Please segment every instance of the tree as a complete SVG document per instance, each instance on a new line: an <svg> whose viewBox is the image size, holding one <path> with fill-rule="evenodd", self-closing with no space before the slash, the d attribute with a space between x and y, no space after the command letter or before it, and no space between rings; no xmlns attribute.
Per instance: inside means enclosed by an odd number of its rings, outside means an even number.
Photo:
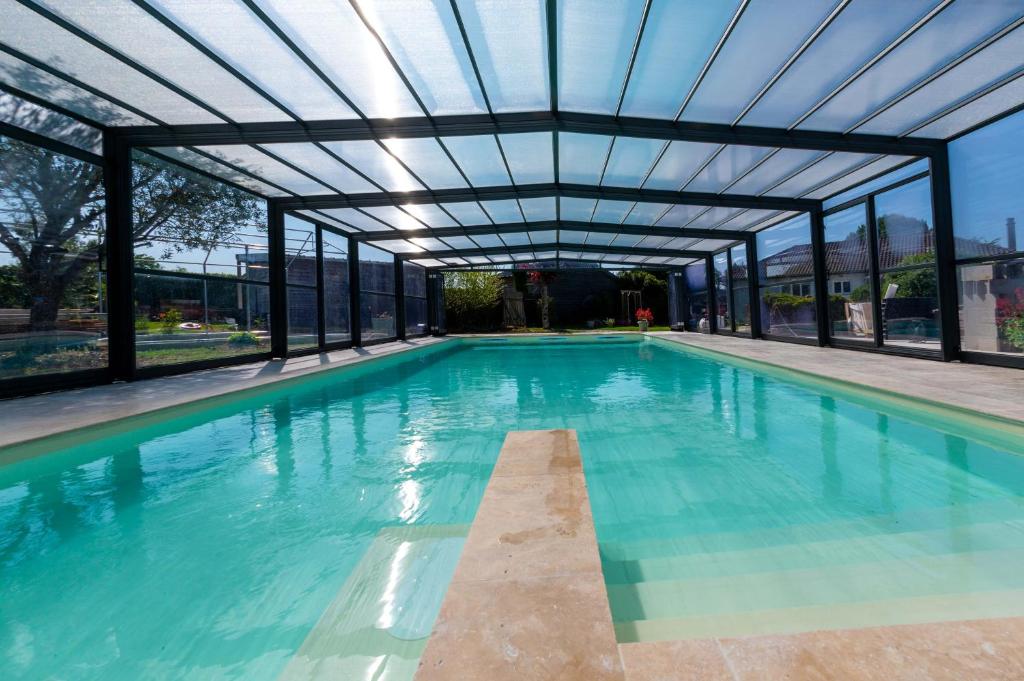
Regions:
<svg viewBox="0 0 1024 681"><path fill-rule="evenodd" d="M54 328L60 308L69 290L83 281L90 268L95 269L104 255L104 192L102 170L95 165L5 137L0 137L0 242L18 265L18 277L30 304L30 326L35 332ZM133 242L136 247L151 246L156 241L166 244L162 257L192 249L210 250L262 216L262 201L228 186L172 167L140 154L133 162Z"/></svg>
<svg viewBox="0 0 1024 681"><path fill-rule="evenodd" d="M906 256L899 262L899 266L920 265L929 265L925 267L884 274L881 289L883 295L890 284L897 284L896 298L931 298L937 296L937 286L934 268L934 259L931 254L924 253Z"/></svg>
<svg viewBox="0 0 1024 681"><path fill-rule="evenodd" d="M503 283L501 277L497 273L480 271L450 271L444 273L444 284L445 314L449 326L455 329L476 330L487 329L496 325L498 305L501 298Z"/></svg>
<svg viewBox="0 0 1024 681"><path fill-rule="evenodd" d="M553 282L557 277L557 273L549 271L541 271L530 271L528 276L531 283L540 286L541 292L541 312L542 328L546 329L550 329L550 305L551 299L549 295L549 284Z"/></svg>

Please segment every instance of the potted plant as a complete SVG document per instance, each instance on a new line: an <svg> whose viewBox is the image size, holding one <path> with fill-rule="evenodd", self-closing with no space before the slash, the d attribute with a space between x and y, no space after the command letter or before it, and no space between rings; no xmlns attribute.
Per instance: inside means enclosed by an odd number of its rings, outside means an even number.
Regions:
<svg viewBox="0 0 1024 681"><path fill-rule="evenodd" d="M653 320L653 314L649 308L640 308L636 310L635 316L638 324L640 332L647 332L650 324Z"/></svg>

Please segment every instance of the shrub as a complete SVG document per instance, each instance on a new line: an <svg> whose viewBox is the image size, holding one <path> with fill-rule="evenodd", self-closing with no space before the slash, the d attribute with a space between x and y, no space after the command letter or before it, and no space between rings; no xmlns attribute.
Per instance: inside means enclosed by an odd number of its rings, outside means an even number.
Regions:
<svg viewBox="0 0 1024 681"><path fill-rule="evenodd" d="M471 271L452 271L444 273L444 282L445 312L448 326L454 330L492 330L500 325L500 303L503 285L501 277L493 272Z"/></svg>
<svg viewBox="0 0 1024 681"><path fill-rule="evenodd" d="M173 333L182 321L182 315L180 311L174 308L170 308L165 312L160 314L159 318L163 332L166 333Z"/></svg>
<svg viewBox="0 0 1024 681"><path fill-rule="evenodd" d="M260 339L254 334L247 331L232 333L228 338L228 344L235 346L258 346L260 343Z"/></svg>

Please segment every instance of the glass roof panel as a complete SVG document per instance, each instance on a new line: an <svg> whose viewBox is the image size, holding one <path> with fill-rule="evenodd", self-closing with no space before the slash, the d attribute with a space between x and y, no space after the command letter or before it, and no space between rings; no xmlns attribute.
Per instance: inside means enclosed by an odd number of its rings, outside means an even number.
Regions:
<svg viewBox="0 0 1024 681"><path fill-rule="evenodd" d="M151 0L152 4L162 13L223 57L237 69L299 116L307 120L355 117L355 113L261 22L257 16L241 4L230 0L212 0L200 3L189 0ZM281 28L289 32L300 46L317 60L316 48L324 43L324 27L333 26L335 31L344 31L344 22L338 22L339 11L326 12L314 3L290 3L283 0L269 0L262 5ZM296 35L297 26L304 34ZM331 64L321 64L330 70ZM349 41L337 41L331 40L336 44Z"/></svg>
<svg viewBox="0 0 1024 681"><path fill-rule="evenodd" d="M567 230L561 230L559 234L559 240L566 243L581 244L585 243L587 239L588 233L583 231Z"/></svg>
<svg viewBox="0 0 1024 681"><path fill-rule="evenodd" d="M313 144L302 142L261 145L268 151L320 178L326 183L345 193L376 192L378 188Z"/></svg>
<svg viewBox="0 0 1024 681"><path fill-rule="evenodd" d="M705 168L701 170L684 189L688 191L701 192L722 192L726 186L774 150L770 148L735 145L727 145L722 150Z"/></svg>
<svg viewBox="0 0 1024 681"><path fill-rule="evenodd" d="M594 185L598 184L612 138L608 136L574 133L558 133L559 151L559 181L565 183L588 184Z"/></svg>
<svg viewBox="0 0 1024 681"><path fill-rule="evenodd" d="M0 91L0 121L44 136L96 154L102 153L102 132L98 129L52 110L38 105L6 92Z"/></svg>
<svg viewBox="0 0 1024 681"><path fill-rule="evenodd" d="M738 0L722 0L711 2L704 0L679 0L675 2L653 2L622 108L622 115L672 119L727 26L738 5Z"/></svg>
<svg viewBox="0 0 1024 681"><path fill-rule="evenodd" d="M330 226L348 233L353 233L358 231L358 230L335 219L328 216L321 212L303 209L295 212L308 218Z"/></svg>
<svg viewBox="0 0 1024 681"><path fill-rule="evenodd" d="M543 0L456 0L491 106L495 112L546 109L549 105L548 69L546 44L547 24Z"/></svg>
<svg viewBox="0 0 1024 681"><path fill-rule="evenodd" d="M575 221L582 221L589 222L597 201L593 199L589 199L570 197L560 197L560 216L562 220Z"/></svg>
<svg viewBox="0 0 1024 681"><path fill-rule="evenodd" d="M286 114L200 52L133 2L126 0L105 0L100 12L94 2L64 2L56 0L40 0L41 4L137 62L181 87L235 121L269 121L290 120Z"/></svg>
<svg viewBox="0 0 1024 681"><path fill-rule="evenodd" d="M452 250L446 243L434 238L412 238L408 240L420 248L432 251L443 251Z"/></svg>
<svg viewBox="0 0 1024 681"><path fill-rule="evenodd" d="M754 209L742 211L729 220L718 227L720 229L735 231L742 231L761 220L769 218L778 214L780 212L773 210Z"/></svg>
<svg viewBox="0 0 1024 681"><path fill-rule="evenodd" d="M706 251L713 251L730 245L735 242L731 240L717 240L705 239L694 242L687 250Z"/></svg>
<svg viewBox="0 0 1024 681"><path fill-rule="evenodd" d="M936 0L859 0L845 8L831 24L772 87L742 120L742 124L775 127L786 127L875 55L936 4Z"/></svg>
<svg viewBox="0 0 1024 681"><path fill-rule="evenodd" d="M0 24L0 42L56 68L60 71L109 95L141 110L162 121L173 124L223 122L219 118L85 42L29 9L11 0L4 0L1 4L3 20ZM33 92L38 89L31 87L33 72L18 68L19 62L7 55L4 69L12 72L7 75L21 89ZM42 96L52 102L50 95L44 92ZM21 86L22 81L28 82L29 86Z"/></svg>
<svg viewBox="0 0 1024 681"><path fill-rule="evenodd" d="M457 226L457 224L438 204L410 204L412 203L401 206L405 211L430 227L435 228Z"/></svg>
<svg viewBox="0 0 1024 681"><path fill-rule="evenodd" d="M720 145L711 143L699 143L675 141L671 143L644 185L644 188L670 190L675 191L680 189L686 182Z"/></svg>
<svg viewBox="0 0 1024 681"><path fill-rule="evenodd" d="M180 147L160 147L152 150L155 152L166 157L177 160L186 165L206 172L268 197L288 196L287 192L260 181L229 167L224 164L188 149Z"/></svg>
<svg viewBox="0 0 1024 681"><path fill-rule="evenodd" d="M929 164L927 159L921 159L883 176L856 186L823 202L823 207L827 209L854 199L897 182L903 179L929 171ZM871 174L877 174L882 166L880 161L899 162L906 160L901 157L885 157L879 161L868 166ZM850 182L855 180L844 178L844 181Z"/></svg>
<svg viewBox="0 0 1024 681"><path fill-rule="evenodd" d="M858 128L856 132L896 135L908 133L931 116L945 109L949 104L997 83L1010 75L1019 74L1024 64L1024 28L1018 28L982 51L952 69Z"/></svg>
<svg viewBox="0 0 1024 681"><path fill-rule="evenodd" d="M371 140L351 140L347 141L324 142L323 145L342 158L388 191L416 191L424 188L401 164L376 142Z"/></svg>
<svg viewBox="0 0 1024 681"><path fill-rule="evenodd" d="M406 240L397 239L391 240L373 241L374 245L391 253L418 253L423 251L424 249L411 243Z"/></svg>
<svg viewBox="0 0 1024 681"><path fill-rule="evenodd" d="M918 136L946 139L956 135L968 129L985 122L1001 113L1012 109L1024 100L1024 78L1018 78L998 88L969 104L965 105L915 132Z"/></svg>
<svg viewBox="0 0 1024 681"><path fill-rule="evenodd" d="M688 250L693 244L699 240L687 237L677 237L670 240L664 244L664 248L678 250Z"/></svg>
<svg viewBox="0 0 1024 681"><path fill-rule="evenodd" d="M532 231L528 233L530 240L533 244L546 244L555 243L557 240L557 232L554 230L545 230L541 231Z"/></svg>
<svg viewBox="0 0 1024 681"><path fill-rule="evenodd" d="M430 113L434 115L485 113L486 108L450 3L427 0L359 0L358 4L371 25L375 28Z"/></svg>
<svg viewBox="0 0 1024 681"><path fill-rule="evenodd" d="M983 39L1000 27L1016 18L1020 13L1020 0L989 0L985 2L953 3L803 122L799 128L844 131L866 116L875 111L893 97Z"/></svg>
<svg viewBox="0 0 1024 681"><path fill-rule="evenodd" d="M606 223L621 223L633 208L635 202L612 200L599 200L593 215L592 221Z"/></svg>
<svg viewBox="0 0 1024 681"><path fill-rule="evenodd" d="M495 223L504 223L523 222L523 216L515 199L507 199L503 200L482 201L481 205Z"/></svg>
<svg viewBox="0 0 1024 681"><path fill-rule="evenodd" d="M504 242L495 234L488 234L486 235L474 235L473 240L479 244L481 248L487 248L504 247Z"/></svg>
<svg viewBox="0 0 1024 681"><path fill-rule="evenodd" d="M728 193L755 195L760 193L781 181L804 166L822 156L827 152L791 149L781 149L763 163L732 185L727 188Z"/></svg>
<svg viewBox="0 0 1024 681"><path fill-rule="evenodd" d="M477 265L488 264L491 262L490 259L485 256L469 256L464 259L471 264Z"/></svg>
<svg viewBox="0 0 1024 681"><path fill-rule="evenodd" d="M418 258L416 259L411 259L410 262L414 263L421 266L430 268L441 267L445 264L440 260L424 258Z"/></svg>
<svg viewBox="0 0 1024 681"><path fill-rule="evenodd" d="M647 248L659 248L666 245L669 241L673 240L669 237L646 235L637 244L638 247Z"/></svg>
<svg viewBox="0 0 1024 681"><path fill-rule="evenodd" d="M466 187L467 183L440 146L435 138L395 138L383 140L384 145L430 188L437 189Z"/></svg>
<svg viewBox="0 0 1024 681"><path fill-rule="evenodd" d="M714 207L699 215L689 226L695 228L711 228L726 220L735 216L742 211L733 207Z"/></svg>
<svg viewBox="0 0 1024 681"><path fill-rule="evenodd" d="M812 190L820 184L830 180L837 175L853 170L856 166L870 161L874 157L870 155L845 152L836 152L823 157L821 161L815 163L796 175L764 193L770 196L778 196L799 197Z"/></svg>
<svg viewBox="0 0 1024 681"><path fill-rule="evenodd" d="M393 231L391 227L382 223L357 209L351 208L330 208L319 211L330 217L363 231L373 232L388 231Z"/></svg>
<svg viewBox="0 0 1024 681"><path fill-rule="evenodd" d="M685 120L707 122L732 123L741 111L830 12L834 5L834 0L752 0L681 117Z"/></svg>
<svg viewBox="0 0 1024 681"><path fill-rule="evenodd" d="M552 138L552 133L542 132L540 133L502 134L499 138L515 183L520 184L549 183L554 181Z"/></svg>
<svg viewBox="0 0 1024 681"><path fill-rule="evenodd" d="M527 221L534 222L556 220L556 197L540 197L538 198L532 198L520 199L520 205Z"/></svg>
<svg viewBox="0 0 1024 681"><path fill-rule="evenodd" d="M513 261L531 261L536 259L536 254L529 252L525 253L515 253L509 255Z"/></svg>
<svg viewBox="0 0 1024 681"><path fill-rule="evenodd" d="M662 215L671 208L669 204L638 202L624 220L625 224L634 224L651 225L655 224Z"/></svg>
<svg viewBox="0 0 1024 681"><path fill-rule="evenodd" d="M461 236L457 236L453 237L444 237L442 240L451 247L457 249L468 249L477 248L478 244L469 237Z"/></svg>
<svg viewBox="0 0 1024 681"><path fill-rule="evenodd" d="M495 139L490 135L477 135L475 136L455 136L442 138L443 143L474 187L503 186L511 183Z"/></svg>
<svg viewBox="0 0 1024 681"><path fill-rule="evenodd" d="M634 41L638 32L644 3L633 0L564 0L558 3L558 32L559 104L561 109L600 113L614 113L617 105L619 93L625 77Z"/></svg>
<svg viewBox="0 0 1024 681"><path fill-rule="evenodd" d="M468 264L467 261L461 258L442 258L443 262L448 265L464 265Z"/></svg>
<svg viewBox="0 0 1024 681"><path fill-rule="evenodd" d="M530 235L526 232L502 232L500 236L507 246L530 246Z"/></svg>
<svg viewBox="0 0 1024 681"><path fill-rule="evenodd" d="M454 202L441 204L457 221L463 225L484 225L492 223L488 216L476 202L468 202Z"/></svg>
<svg viewBox="0 0 1024 681"><path fill-rule="evenodd" d="M617 234L602 232L590 232L586 242L589 245L610 245L617 235Z"/></svg>
<svg viewBox="0 0 1024 681"><path fill-rule="evenodd" d="M665 144L663 140L622 137L616 137L601 184L605 186L613 186L638 188L647 172L652 166Z"/></svg>
<svg viewBox="0 0 1024 681"><path fill-rule="evenodd" d="M672 207L657 223L658 226L682 227L686 225L695 217L707 208L701 206L687 205L679 204Z"/></svg>
<svg viewBox="0 0 1024 681"><path fill-rule="evenodd" d="M361 208L364 212L393 227L400 230L418 229L422 229L427 226L407 213L394 206L378 206Z"/></svg>
<svg viewBox="0 0 1024 681"><path fill-rule="evenodd" d="M279 185L290 191L300 195L321 194L331 192L330 188L277 161L253 146L241 145L211 145L198 148L202 151L255 174L259 177Z"/></svg>

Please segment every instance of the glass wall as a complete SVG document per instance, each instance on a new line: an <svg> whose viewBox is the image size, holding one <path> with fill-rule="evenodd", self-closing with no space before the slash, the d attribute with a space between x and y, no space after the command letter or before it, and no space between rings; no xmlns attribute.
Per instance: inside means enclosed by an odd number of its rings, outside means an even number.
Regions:
<svg viewBox="0 0 1024 681"><path fill-rule="evenodd" d="M396 317L394 258L392 254L360 242L358 251L360 280L360 317L361 337L363 342L396 337L395 321Z"/></svg>
<svg viewBox="0 0 1024 681"><path fill-rule="evenodd" d="M732 291L732 305L734 321L734 330L738 333L751 333L750 321L751 317L746 245L739 245L729 249L730 261L730 268Z"/></svg>
<svg viewBox="0 0 1024 681"><path fill-rule="evenodd" d="M728 252L723 252L713 256L714 280L717 310L717 330L732 330L732 323L730 301L730 293L728 267L729 259Z"/></svg>
<svg viewBox="0 0 1024 681"><path fill-rule="evenodd" d="M758 232L756 236L758 264L759 306L762 332L769 335L802 338L818 338L810 219L806 213L789 220Z"/></svg>
<svg viewBox="0 0 1024 681"><path fill-rule="evenodd" d="M874 196L875 236L881 305L881 328L883 345L938 351L940 347L940 314L935 264L934 231L931 210L930 178L922 178Z"/></svg>
<svg viewBox="0 0 1024 681"><path fill-rule="evenodd" d="M267 221L265 200L138 151L133 158L133 198L136 366L143 367L177 364L270 352L270 334Z"/></svg>
<svg viewBox="0 0 1024 681"><path fill-rule="evenodd" d="M405 330L406 336L425 335L428 331L427 294L427 276L425 268L408 262L403 262L405 317Z"/></svg>
<svg viewBox="0 0 1024 681"><path fill-rule="evenodd" d="M317 286L317 226L286 214L285 219L285 258L288 312L288 348L290 352L319 346L319 300Z"/></svg>
<svg viewBox="0 0 1024 681"><path fill-rule="evenodd" d="M1020 224L1024 217L1024 112L1012 115L951 142L949 146L954 235L957 264L960 342L962 350L1021 357L1024 353L1024 228Z"/></svg>
<svg viewBox="0 0 1024 681"><path fill-rule="evenodd" d="M0 135L0 329L0 380L108 367L103 176L100 168L95 165Z"/></svg>
<svg viewBox="0 0 1024 681"><path fill-rule="evenodd" d="M832 338L875 343L873 296L871 277L869 238L866 213L866 204L861 203L824 217L824 243L829 301L828 309L831 333Z"/></svg>
<svg viewBox="0 0 1024 681"><path fill-rule="evenodd" d="M708 310L707 268L705 262L701 261L690 264L684 268L686 287L686 296L685 323L687 331L696 331L705 332L709 331Z"/></svg>
<svg viewBox="0 0 1024 681"><path fill-rule="evenodd" d="M348 254L348 237L321 228L322 252L322 267L324 286L324 300L323 309L326 344L351 342L349 269Z"/></svg>

